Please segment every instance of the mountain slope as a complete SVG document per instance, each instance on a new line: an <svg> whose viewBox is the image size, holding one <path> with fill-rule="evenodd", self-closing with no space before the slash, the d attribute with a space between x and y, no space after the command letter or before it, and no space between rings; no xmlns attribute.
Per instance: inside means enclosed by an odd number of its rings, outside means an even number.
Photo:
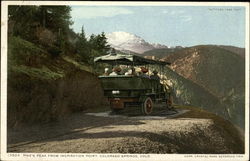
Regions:
<svg viewBox="0 0 250 161"><path fill-rule="evenodd" d="M169 55L164 59L171 62L171 68L178 73L186 78L191 80L207 89L212 93L213 93L219 97L221 97L232 90L232 88L236 87L242 90L244 87L244 76L245 72L244 67L244 61L241 57L236 54L221 48L213 46L197 46Z"/></svg>
<svg viewBox="0 0 250 161"><path fill-rule="evenodd" d="M219 115L223 116L224 118L228 118L228 114L224 113L226 107L223 105L217 97L208 91L204 88L195 83L190 80L187 79L173 71L168 67L165 67L163 71L164 77L164 83L169 85L174 95L174 103L179 104L196 106L204 109Z"/></svg>
<svg viewBox="0 0 250 161"><path fill-rule="evenodd" d="M181 48L160 48L158 49L154 49L147 51L146 51L141 55L146 56L154 56L158 59L164 58L165 57L170 54L174 53L180 50L184 50Z"/></svg>
<svg viewBox="0 0 250 161"><path fill-rule="evenodd" d="M241 48L232 46L219 45L218 47L222 48L237 54L244 58L245 56L245 48Z"/></svg>
<svg viewBox="0 0 250 161"><path fill-rule="evenodd" d="M234 122L243 127L244 125L244 107L245 69L245 63L243 58L237 54L219 47L215 46L208 46L205 45L201 46L197 46L178 51L174 53L170 54L161 60L166 60L171 62L171 68L180 75L189 80L190 80L204 89L205 89L219 100L226 108L224 109L227 114Z"/></svg>

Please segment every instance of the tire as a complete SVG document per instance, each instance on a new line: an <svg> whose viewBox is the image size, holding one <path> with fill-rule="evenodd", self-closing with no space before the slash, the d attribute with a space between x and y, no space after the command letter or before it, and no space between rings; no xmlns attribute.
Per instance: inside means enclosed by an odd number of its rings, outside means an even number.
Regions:
<svg viewBox="0 0 250 161"><path fill-rule="evenodd" d="M144 115L148 115L152 113L153 109L153 102L151 98L150 97L146 97L146 98L142 103L142 112Z"/></svg>
<svg viewBox="0 0 250 161"><path fill-rule="evenodd" d="M172 107L173 103L173 97L171 96L169 96L166 103L168 109L174 108L173 107L173 105Z"/></svg>

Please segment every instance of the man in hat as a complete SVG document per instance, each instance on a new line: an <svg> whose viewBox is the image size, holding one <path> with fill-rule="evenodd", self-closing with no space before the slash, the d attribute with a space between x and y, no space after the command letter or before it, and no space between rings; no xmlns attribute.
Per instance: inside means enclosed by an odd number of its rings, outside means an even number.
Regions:
<svg viewBox="0 0 250 161"><path fill-rule="evenodd" d="M153 75L150 76L151 79L159 80L160 82L160 76L159 78L158 73L155 69L153 72Z"/></svg>

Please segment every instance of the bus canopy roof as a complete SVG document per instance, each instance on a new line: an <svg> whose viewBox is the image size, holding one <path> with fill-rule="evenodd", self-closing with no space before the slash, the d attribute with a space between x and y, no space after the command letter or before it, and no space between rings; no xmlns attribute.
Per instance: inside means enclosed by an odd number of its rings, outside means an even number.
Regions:
<svg viewBox="0 0 250 161"><path fill-rule="evenodd" d="M122 65L145 65L149 64L166 65L170 65L170 63L168 62L159 61L148 59L138 56L134 55L116 54L109 54L107 55L106 55L98 57L95 58L94 61L95 62L107 63L113 65L121 64Z"/></svg>

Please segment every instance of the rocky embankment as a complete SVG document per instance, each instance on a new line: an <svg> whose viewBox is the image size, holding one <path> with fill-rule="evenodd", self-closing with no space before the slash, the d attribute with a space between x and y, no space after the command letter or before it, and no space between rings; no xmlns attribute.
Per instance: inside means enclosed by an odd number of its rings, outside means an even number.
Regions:
<svg viewBox="0 0 250 161"><path fill-rule="evenodd" d="M28 124L49 122L63 118L73 112L85 110L91 108L96 108L106 103L102 91L101 86L96 76L90 72L90 69L78 63L73 59L71 57L63 56L52 58L51 55L33 44L19 38L11 38L10 40L8 51L8 92L7 119L9 128L21 125L23 123L28 123Z"/></svg>

